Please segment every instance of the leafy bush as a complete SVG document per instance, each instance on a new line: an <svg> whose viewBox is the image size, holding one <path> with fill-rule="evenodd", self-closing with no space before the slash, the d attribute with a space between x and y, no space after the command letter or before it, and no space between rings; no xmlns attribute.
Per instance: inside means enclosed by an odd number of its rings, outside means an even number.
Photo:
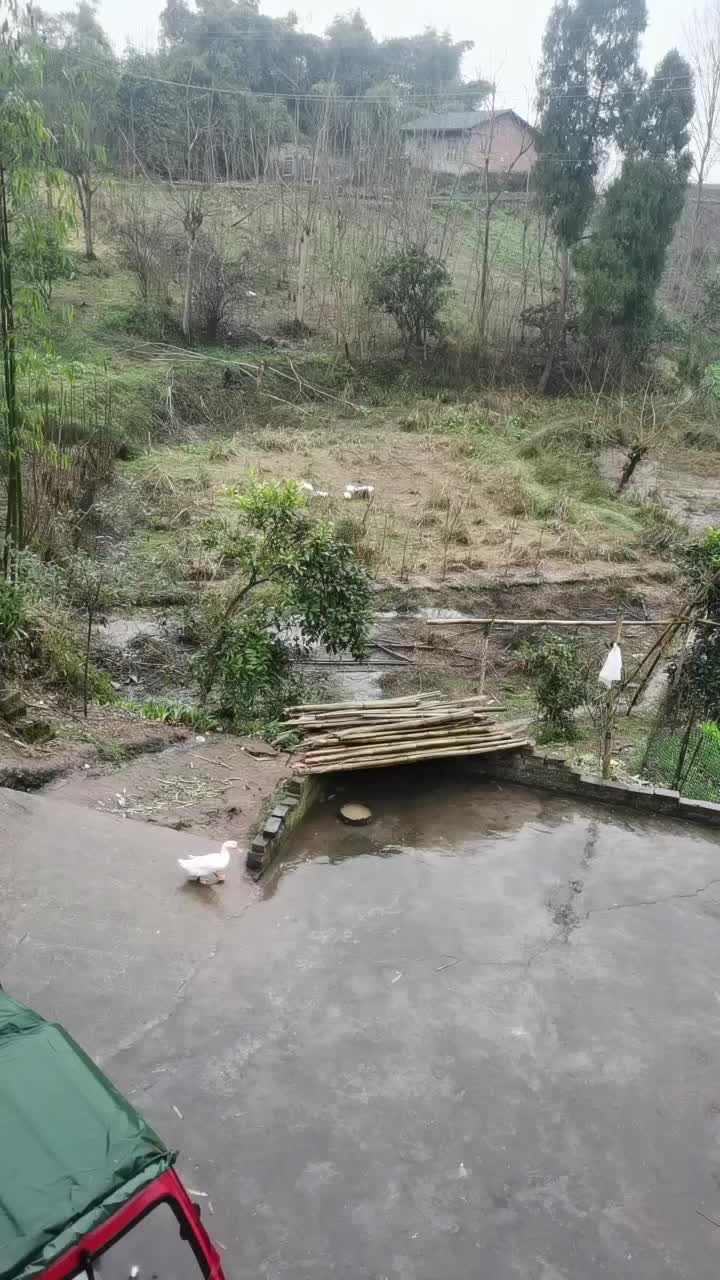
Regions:
<svg viewBox="0 0 720 1280"><path fill-rule="evenodd" d="M331 524L310 518L303 491L292 481L265 484L252 480L244 493L230 493L239 512L236 521L210 524L206 544L236 571L224 598L212 598L200 623L200 650L195 669L205 698L212 697L222 715L239 725L280 718L287 701L298 700L297 682L291 670L292 648L321 643L330 653L346 651L359 659L365 652L370 606L370 583L349 545L339 538Z"/></svg>
<svg viewBox="0 0 720 1280"><path fill-rule="evenodd" d="M28 614L28 631L30 650L35 670L51 684L68 693L82 695L85 687L85 657L81 640L69 615L60 606L50 606L44 601L32 605ZM109 675L96 669L90 664L87 674L87 691L90 699L102 703L110 703L118 700Z"/></svg>
<svg viewBox="0 0 720 1280"><path fill-rule="evenodd" d="M222 723L219 717L198 706L159 699L148 699L144 701L125 700L122 704L124 708L137 714L148 720L175 725L187 725L197 732L213 731L222 728Z"/></svg>
<svg viewBox="0 0 720 1280"><path fill-rule="evenodd" d="M687 657L681 668L675 694L677 702L691 712L715 720L720 719L720 626L698 626L692 633L692 643ZM684 552L684 565L690 596L699 616L720 623L720 528L711 528L702 540L691 543Z"/></svg>
<svg viewBox="0 0 720 1280"><path fill-rule="evenodd" d="M371 304L382 308L396 320L406 347L413 343L424 346L429 336L439 331L439 312L449 299L451 284L449 272L442 261L429 255L421 246L411 246L406 249L387 255L375 267L369 281L369 300Z"/></svg>
<svg viewBox="0 0 720 1280"><path fill-rule="evenodd" d="M106 315L109 326L117 330L141 337L149 341L163 341L180 338L181 332L180 325L169 304L163 301L139 299L126 305L118 305L108 308Z"/></svg>
<svg viewBox="0 0 720 1280"><path fill-rule="evenodd" d="M70 276L73 269L73 260L66 247L67 229L67 220L58 215L28 216L22 219L13 254L20 280L34 290L46 307L50 304L53 286L56 280Z"/></svg>
<svg viewBox="0 0 720 1280"><path fill-rule="evenodd" d="M589 675L587 661L575 641L549 634L537 642L527 642L521 650L528 672L535 682L540 728L539 741L572 740L578 736L573 712L586 700Z"/></svg>
<svg viewBox="0 0 720 1280"><path fill-rule="evenodd" d="M211 628L212 641L201 652L195 664L196 673L203 689L211 688L219 717L246 731L283 718L285 708L289 703L300 699L300 684L293 676L289 651L280 637L269 629L267 612L262 608L249 610L238 619L219 618Z"/></svg>
<svg viewBox="0 0 720 1280"><path fill-rule="evenodd" d="M4 579L0 579L0 672L9 670L13 664L18 648L25 637L25 629L28 613L28 600L22 585L11 583Z"/></svg>

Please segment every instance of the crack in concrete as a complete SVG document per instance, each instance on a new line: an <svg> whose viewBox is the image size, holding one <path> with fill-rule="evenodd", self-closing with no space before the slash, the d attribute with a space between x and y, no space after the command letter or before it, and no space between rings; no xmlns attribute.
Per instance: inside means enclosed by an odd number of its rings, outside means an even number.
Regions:
<svg viewBox="0 0 720 1280"><path fill-rule="evenodd" d="M223 930L222 934L218 936L211 950L197 961L178 985L168 1010L143 1024L119 1042L107 1053L97 1055L96 1060L102 1068L122 1053L134 1047L142 1038L168 1023L176 1013L182 1004L190 987L205 966L215 961L226 939L227 930ZM238 912L232 913L227 919L228 925L242 918L254 903L253 899Z"/></svg>
<svg viewBox="0 0 720 1280"><path fill-rule="evenodd" d="M603 907L589 908L585 914L586 919L595 914L607 913L629 909L651 907L675 901L697 898L715 885L720 883L720 877L712 879L705 884L694 890L669 895L649 900L640 900L632 902L618 903Z"/></svg>

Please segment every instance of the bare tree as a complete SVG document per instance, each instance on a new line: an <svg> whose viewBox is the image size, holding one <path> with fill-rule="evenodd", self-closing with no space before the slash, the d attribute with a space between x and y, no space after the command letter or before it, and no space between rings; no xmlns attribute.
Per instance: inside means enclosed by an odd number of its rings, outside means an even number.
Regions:
<svg viewBox="0 0 720 1280"><path fill-rule="evenodd" d="M168 233L168 219L161 213L153 210L145 196L132 193L121 203L119 209L113 209L110 218L111 230L119 244L125 264L134 277L141 300L147 302L156 297L165 300L167 293L167 265L165 261Z"/></svg>
<svg viewBox="0 0 720 1280"><path fill-rule="evenodd" d="M696 110L691 129L693 149L693 166L696 182L695 202L691 220L688 250L688 269L691 261L700 220L704 185L708 174L720 155L720 0L710 0L704 9L695 11L686 31L686 38L689 60L694 73Z"/></svg>
<svg viewBox="0 0 720 1280"><path fill-rule="evenodd" d="M479 288L479 333L482 341L485 337L489 307L488 290L490 267L490 235L493 210L503 192L503 180L508 180L516 167L534 144L535 138L534 132L529 126L523 131L517 152L503 170L495 175L494 192L491 188L490 175L490 167L495 139L496 112L495 103L495 91L493 87L490 110L490 124L482 170L485 197L482 224L482 246ZM478 167L468 160L468 166L476 170Z"/></svg>

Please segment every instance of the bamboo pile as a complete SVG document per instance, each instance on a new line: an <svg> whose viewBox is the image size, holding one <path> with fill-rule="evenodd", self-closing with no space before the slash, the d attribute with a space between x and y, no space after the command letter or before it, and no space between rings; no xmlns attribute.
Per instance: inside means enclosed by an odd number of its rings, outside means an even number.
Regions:
<svg viewBox="0 0 720 1280"><path fill-rule="evenodd" d="M514 727L495 722L492 713L503 708L488 706L485 697L477 696L451 700L437 691L392 699L360 703L308 704L291 707L286 725L303 736L303 741L292 767L301 775L386 767L431 759L475 755L493 751L517 749L528 742Z"/></svg>

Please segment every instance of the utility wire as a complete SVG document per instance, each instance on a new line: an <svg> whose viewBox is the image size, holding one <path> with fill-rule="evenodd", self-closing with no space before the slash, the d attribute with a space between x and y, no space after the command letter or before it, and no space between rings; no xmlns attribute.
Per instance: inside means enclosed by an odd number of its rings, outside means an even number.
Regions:
<svg viewBox="0 0 720 1280"><path fill-rule="evenodd" d="M183 81L137 72L121 62L119 68L120 74L136 80L206 94L212 93L243 98L315 101L332 104L342 102L374 107L390 100L368 98L364 96L294 90L288 91L265 91L211 84L203 85L190 80ZM441 90L419 91L401 95L401 103L409 103L416 100L435 102L442 98L451 102L464 97L477 101L480 96L477 90L445 88ZM568 99L574 101L592 100L598 96L595 92L542 93L543 102ZM687 93L688 77L683 75L655 78L654 83L678 83L677 93ZM94 67L107 73L109 65L74 53L68 61L73 60L77 63ZM61 50L63 56L68 59L68 51ZM514 108L500 108L508 111ZM446 111L439 114L452 114Z"/></svg>

